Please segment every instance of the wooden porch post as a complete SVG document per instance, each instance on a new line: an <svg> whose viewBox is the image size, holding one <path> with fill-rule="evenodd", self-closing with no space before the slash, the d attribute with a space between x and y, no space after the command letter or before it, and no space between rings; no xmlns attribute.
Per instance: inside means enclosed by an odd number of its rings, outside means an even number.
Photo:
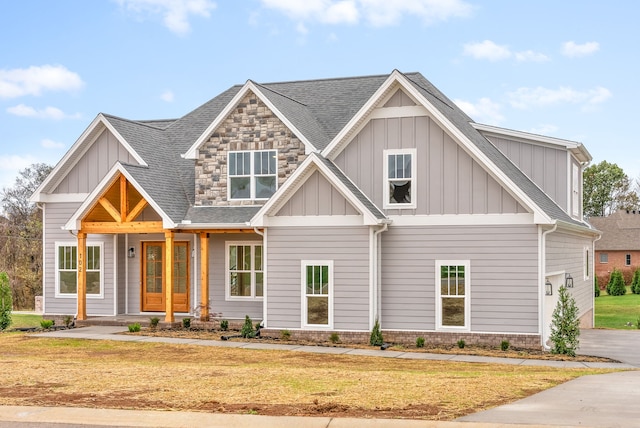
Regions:
<svg viewBox="0 0 640 428"><path fill-rule="evenodd" d="M204 232L200 232L200 247L201 251L200 256L200 263L201 267L200 271L201 293L201 321L207 321L209 317L209 250L208 252L209 244L208 233Z"/></svg>
<svg viewBox="0 0 640 428"><path fill-rule="evenodd" d="M173 305L173 297L174 257L174 235L173 231L165 231L165 260L164 258L165 266L165 309L166 313L165 318L165 322L173 322L175 321Z"/></svg>
<svg viewBox="0 0 640 428"><path fill-rule="evenodd" d="M78 232L77 235L77 320L86 320L87 316L86 309L86 234L82 232Z"/></svg>

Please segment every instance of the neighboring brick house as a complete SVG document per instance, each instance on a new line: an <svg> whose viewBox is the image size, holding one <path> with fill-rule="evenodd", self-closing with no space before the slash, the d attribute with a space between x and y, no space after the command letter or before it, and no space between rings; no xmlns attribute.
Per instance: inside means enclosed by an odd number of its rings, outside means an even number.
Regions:
<svg viewBox="0 0 640 428"><path fill-rule="evenodd" d="M634 270L640 267L640 211L620 210L606 217L593 217L588 220L594 228L602 232L602 237L595 244L595 271L601 288L605 286L612 271L616 268L623 272L626 283L630 283Z"/></svg>

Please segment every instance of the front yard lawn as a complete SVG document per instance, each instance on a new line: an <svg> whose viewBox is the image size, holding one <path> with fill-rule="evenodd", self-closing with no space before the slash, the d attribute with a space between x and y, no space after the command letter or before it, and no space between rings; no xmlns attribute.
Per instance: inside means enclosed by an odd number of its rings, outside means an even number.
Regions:
<svg viewBox="0 0 640 428"><path fill-rule="evenodd" d="M640 295L628 293L622 296L610 296L603 292L600 297L595 298L595 328L601 328L624 329L637 329L637 325L640 317Z"/></svg>

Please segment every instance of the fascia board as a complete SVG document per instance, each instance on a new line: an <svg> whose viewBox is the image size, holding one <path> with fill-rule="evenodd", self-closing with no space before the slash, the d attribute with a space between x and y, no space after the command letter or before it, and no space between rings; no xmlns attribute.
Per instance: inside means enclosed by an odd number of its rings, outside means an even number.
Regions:
<svg viewBox="0 0 640 428"><path fill-rule="evenodd" d="M147 166L146 162L142 158L126 141L115 129L108 121L101 112L85 130L54 168L47 177L30 197L30 202L44 202L40 194L54 190L65 177L69 170L73 168L95 141L99 134L91 136L99 126L103 126L108 129L140 165ZM75 160L69 163L74 156Z"/></svg>
<svg viewBox="0 0 640 428"><path fill-rule="evenodd" d="M163 227L170 229L174 228L176 225L153 200L148 194L136 181L123 166L120 162L116 162L109 172L105 176L101 182L94 189L66 223L63 229L68 230L80 230L80 218L85 215L89 208L95 205L98 199L115 181L120 173L126 177L127 179L156 212L160 215L163 221Z"/></svg>
<svg viewBox="0 0 640 428"><path fill-rule="evenodd" d="M295 135L304 143L307 148L307 152L315 150L310 142L306 138L268 99L250 79L244 85L231 100L214 120L198 138L194 144L181 156L186 159L197 159L197 150L206 140L211 133L220 126L222 122L232 111L235 107L249 91L252 91Z"/></svg>

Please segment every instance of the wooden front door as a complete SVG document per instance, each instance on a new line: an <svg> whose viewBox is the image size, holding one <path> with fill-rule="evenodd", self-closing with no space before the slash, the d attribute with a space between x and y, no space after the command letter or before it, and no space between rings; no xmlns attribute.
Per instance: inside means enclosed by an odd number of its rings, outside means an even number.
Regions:
<svg viewBox="0 0 640 428"><path fill-rule="evenodd" d="M143 242L142 247L143 251L142 262L142 302L141 311L160 312L165 311L165 298L166 284L164 278L164 258L165 242ZM189 259L188 242L174 242L174 249L173 308L174 312L189 312Z"/></svg>

